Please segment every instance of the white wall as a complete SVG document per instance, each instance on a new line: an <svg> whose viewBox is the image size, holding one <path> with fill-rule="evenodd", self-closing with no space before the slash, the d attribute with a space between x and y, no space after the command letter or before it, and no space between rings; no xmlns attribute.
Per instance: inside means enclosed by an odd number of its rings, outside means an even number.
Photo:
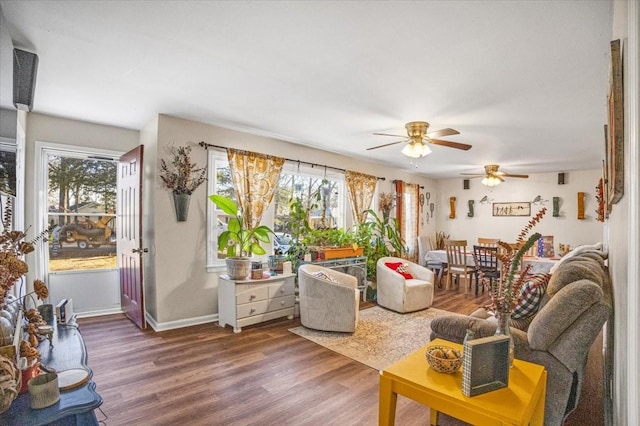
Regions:
<svg viewBox="0 0 640 426"><path fill-rule="evenodd" d="M612 40L621 38L623 53L624 109L624 145L625 161L624 196L613 208L605 230L605 234L609 249L609 266L614 295L614 382L613 386L614 414L614 425L640 425L640 412L638 408L638 395L640 391L640 370L637 360L640 349L640 318L637 310L640 305L640 291L638 285L640 281L640 203L640 140L639 131L640 75L638 71L640 67L639 39L640 23L640 5L633 1L615 1Z"/></svg>
<svg viewBox="0 0 640 426"><path fill-rule="evenodd" d="M530 174L529 179L508 178L498 186L491 188L482 185L479 178L470 179L470 190L463 190L463 178L438 181L438 197L436 201L437 229L449 234L452 239L466 239L470 247L479 237L496 238L513 243L522 229L528 222L531 217L492 217L492 203L481 204L480 200L486 196L494 202L531 202L539 195L547 202L530 206L532 216L544 206L548 209L542 221L532 230L543 235L554 235L554 251L558 253L560 243L576 246L602 241L603 224L597 221L595 189L602 174L601 170L565 172L565 185L559 185L557 173ZM585 192L585 220L577 220L577 192ZM556 196L560 198L560 217L553 217L553 205L552 198ZM456 196L456 219L449 219L450 210L449 199ZM468 200L474 200L474 217L468 217Z"/></svg>

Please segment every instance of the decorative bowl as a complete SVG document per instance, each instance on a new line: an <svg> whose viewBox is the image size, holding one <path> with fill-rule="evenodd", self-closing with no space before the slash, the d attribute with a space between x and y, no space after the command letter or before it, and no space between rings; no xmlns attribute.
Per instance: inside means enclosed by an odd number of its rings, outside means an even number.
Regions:
<svg viewBox="0 0 640 426"><path fill-rule="evenodd" d="M428 363L432 369L438 372L451 374L457 372L460 368L462 364L462 354L458 350L448 346L440 345L434 345L427 348L426 357Z"/></svg>

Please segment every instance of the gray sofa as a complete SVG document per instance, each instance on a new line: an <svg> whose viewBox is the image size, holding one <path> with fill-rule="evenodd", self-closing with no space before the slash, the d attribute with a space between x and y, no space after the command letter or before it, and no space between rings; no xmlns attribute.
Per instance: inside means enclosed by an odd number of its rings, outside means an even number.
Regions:
<svg viewBox="0 0 640 426"><path fill-rule="evenodd" d="M511 326L511 331L514 341L516 358L545 366L548 375L545 408L545 426L562 425L565 418L576 407L580 394L584 368L590 348L613 311L610 280L605 263L607 253L594 248L579 249L562 259L553 271L539 309L524 331ZM435 319L431 322L431 339L440 338L461 343L468 329L474 329L476 338L495 334L496 325L494 321L463 315L453 314Z"/></svg>

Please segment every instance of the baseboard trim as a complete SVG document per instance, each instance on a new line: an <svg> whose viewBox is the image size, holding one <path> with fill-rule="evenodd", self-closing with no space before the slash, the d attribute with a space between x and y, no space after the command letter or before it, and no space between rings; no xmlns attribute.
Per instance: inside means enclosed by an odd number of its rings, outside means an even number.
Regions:
<svg viewBox="0 0 640 426"><path fill-rule="evenodd" d="M155 332L164 331L186 327L190 326L216 322L218 321L218 314L215 314L203 316L184 319L173 321L159 323L152 317L146 312L145 318L146 316L147 323Z"/></svg>

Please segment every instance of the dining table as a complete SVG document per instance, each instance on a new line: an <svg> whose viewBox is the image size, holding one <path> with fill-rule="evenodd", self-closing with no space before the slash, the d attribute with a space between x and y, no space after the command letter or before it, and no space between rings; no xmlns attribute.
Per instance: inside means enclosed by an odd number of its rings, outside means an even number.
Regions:
<svg viewBox="0 0 640 426"><path fill-rule="evenodd" d="M540 274L549 273L551 268L561 259L558 257L548 257L524 256L522 262L524 267L527 265L531 265L530 274ZM428 265L436 263L446 264L448 262L446 250L428 250L425 256L425 259ZM475 266L474 256L473 258L473 252L467 251L466 256L467 265L471 266Z"/></svg>

